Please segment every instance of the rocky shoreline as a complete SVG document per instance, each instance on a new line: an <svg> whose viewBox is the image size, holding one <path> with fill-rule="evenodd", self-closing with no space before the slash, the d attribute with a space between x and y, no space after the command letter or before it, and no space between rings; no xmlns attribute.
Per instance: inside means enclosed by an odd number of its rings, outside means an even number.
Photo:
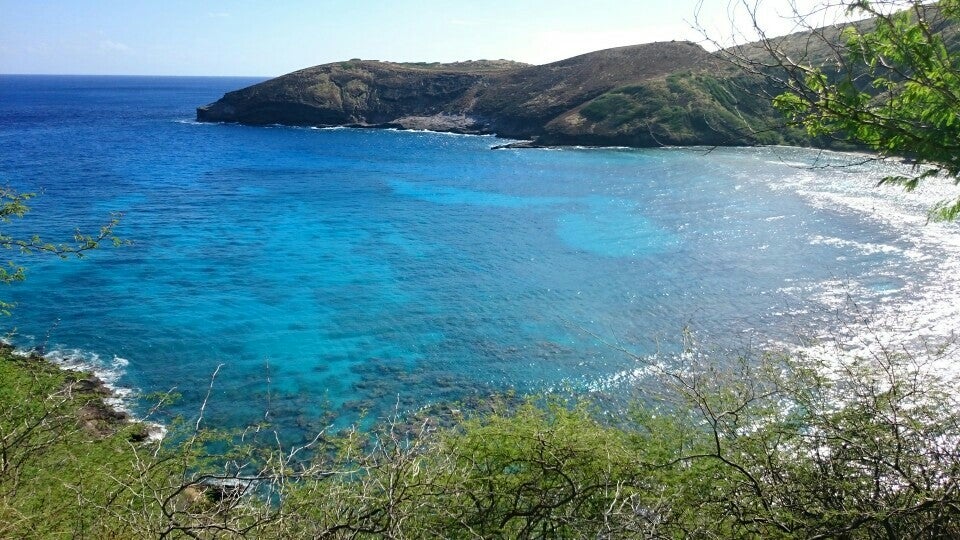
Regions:
<svg viewBox="0 0 960 540"><path fill-rule="evenodd" d="M51 361L35 351L22 352L7 344L0 344L0 362L10 362L25 370L35 373L55 373L63 377L62 390L66 398L77 404L76 419L80 428L95 438L103 438L111 436L132 425L136 427L130 435L131 442L141 442L158 436L164 431L162 426L137 419L127 411L110 402L122 399L106 382L91 371L68 369Z"/></svg>

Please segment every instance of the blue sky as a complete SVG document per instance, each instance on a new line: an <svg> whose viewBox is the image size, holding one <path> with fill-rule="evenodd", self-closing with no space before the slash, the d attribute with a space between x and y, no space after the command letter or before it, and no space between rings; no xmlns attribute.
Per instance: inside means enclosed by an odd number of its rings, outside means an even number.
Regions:
<svg viewBox="0 0 960 540"><path fill-rule="evenodd" d="M669 39L701 39L691 27L698 0L480 1L399 0L297 1L81 1L0 0L0 73L196 75L240 75L271 76L322 63L353 58L405 61L446 61L505 58L540 64L603 48ZM702 17L719 35L730 34L728 0L703 0ZM785 0L767 0L771 7L765 26L780 34L794 28L777 16L786 13Z"/></svg>

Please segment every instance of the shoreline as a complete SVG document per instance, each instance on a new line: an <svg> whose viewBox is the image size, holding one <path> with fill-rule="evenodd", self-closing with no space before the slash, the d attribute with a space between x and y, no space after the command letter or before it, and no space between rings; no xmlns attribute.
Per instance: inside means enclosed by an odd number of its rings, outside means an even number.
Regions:
<svg viewBox="0 0 960 540"><path fill-rule="evenodd" d="M140 428L130 437L132 442L156 441L162 439L166 432L166 425L136 417L132 410L122 403L133 393L133 389L121 389L107 381L93 366L76 364L70 365L53 360L35 350L20 349L5 340L0 345L0 362L7 362L18 366L27 371L61 375L64 379L63 385L68 394L69 399L83 403L78 410L77 419L81 427L92 435L101 438L110 436L127 427L136 426Z"/></svg>
<svg viewBox="0 0 960 540"><path fill-rule="evenodd" d="M194 125L216 125L239 126L255 128L283 128L322 131L349 130L374 130L410 133L425 133L447 135L496 138L505 142L490 147L491 150L526 149L549 149L647 150L656 149L783 148L859 156L882 161L889 160L906 165L912 165L912 161L906 157L891 156L883 157L865 147L841 144L837 147L820 147L812 145L806 146L783 144L687 144L681 145L659 144L654 145L594 144L573 142L555 143L539 143L536 138L520 139L498 135L495 131L486 130L458 129L434 129L408 126L395 122L372 124L350 123L344 124L315 124L252 123L236 121L214 120L201 119L196 116L192 118L175 119L176 122Z"/></svg>

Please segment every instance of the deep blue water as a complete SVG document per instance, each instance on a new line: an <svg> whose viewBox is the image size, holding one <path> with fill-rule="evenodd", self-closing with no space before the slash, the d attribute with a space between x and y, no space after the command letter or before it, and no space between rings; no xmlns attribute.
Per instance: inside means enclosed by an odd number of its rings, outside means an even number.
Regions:
<svg viewBox="0 0 960 540"><path fill-rule="evenodd" d="M309 429L324 406L351 419L363 409L373 416L481 391L514 388L523 391L562 387L612 390L638 363L604 342L619 342L639 355L677 350L684 327L715 344L734 346L818 331L832 320L825 297L841 285L861 292L864 307L910 301L938 267L910 255L936 246L916 245L908 234L853 205L810 196L814 194L857 197L856 185L874 183L872 169L806 170L791 163L816 158L813 152L787 149L553 150L490 150L499 139L413 132L194 124L194 109L254 79L0 76L0 183L40 193L27 220L3 225L6 232L41 233L47 240L68 240L75 227L92 232L114 212L124 213L118 233L133 245L97 251L81 260L17 259L29 265L27 281L1 290L18 308L2 325L16 329L13 342L114 370L119 385L147 392L175 389L184 395L178 410L195 415L212 374L222 363L207 416L214 424L242 425L268 418L287 430Z"/></svg>

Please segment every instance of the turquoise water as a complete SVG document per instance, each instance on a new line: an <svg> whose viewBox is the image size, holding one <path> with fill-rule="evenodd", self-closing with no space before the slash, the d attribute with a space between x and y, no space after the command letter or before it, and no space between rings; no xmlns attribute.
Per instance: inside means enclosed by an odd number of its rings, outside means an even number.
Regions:
<svg viewBox="0 0 960 540"><path fill-rule="evenodd" d="M81 260L28 259L28 280L1 292L19 305L5 326L16 329L15 344L38 347L60 360L95 365L114 377L117 385L146 393L174 389L184 395L176 411L195 414L219 365L207 418L218 425L244 425L267 418L291 434L311 430L325 408L352 419L365 410L373 417L488 390L533 391L561 386L615 392L636 361L605 342L618 342L640 356L678 349L683 328L691 327L704 340L727 348L821 330L834 319L825 296L845 286L858 290L865 309L918 299L940 268L934 258L942 244L920 244L895 223L861 208L811 195L860 196L854 187L875 182L871 166L838 170L804 169L791 163L816 158L812 152L786 149L554 150L490 150L500 139L414 132L194 124L193 109L253 80L205 78L0 77L0 178L19 189L42 192L27 220L5 226L6 232L39 232L49 239L67 239L75 226L92 231L115 211L124 214L118 233L133 245L98 251ZM898 204L897 193L879 196Z"/></svg>

